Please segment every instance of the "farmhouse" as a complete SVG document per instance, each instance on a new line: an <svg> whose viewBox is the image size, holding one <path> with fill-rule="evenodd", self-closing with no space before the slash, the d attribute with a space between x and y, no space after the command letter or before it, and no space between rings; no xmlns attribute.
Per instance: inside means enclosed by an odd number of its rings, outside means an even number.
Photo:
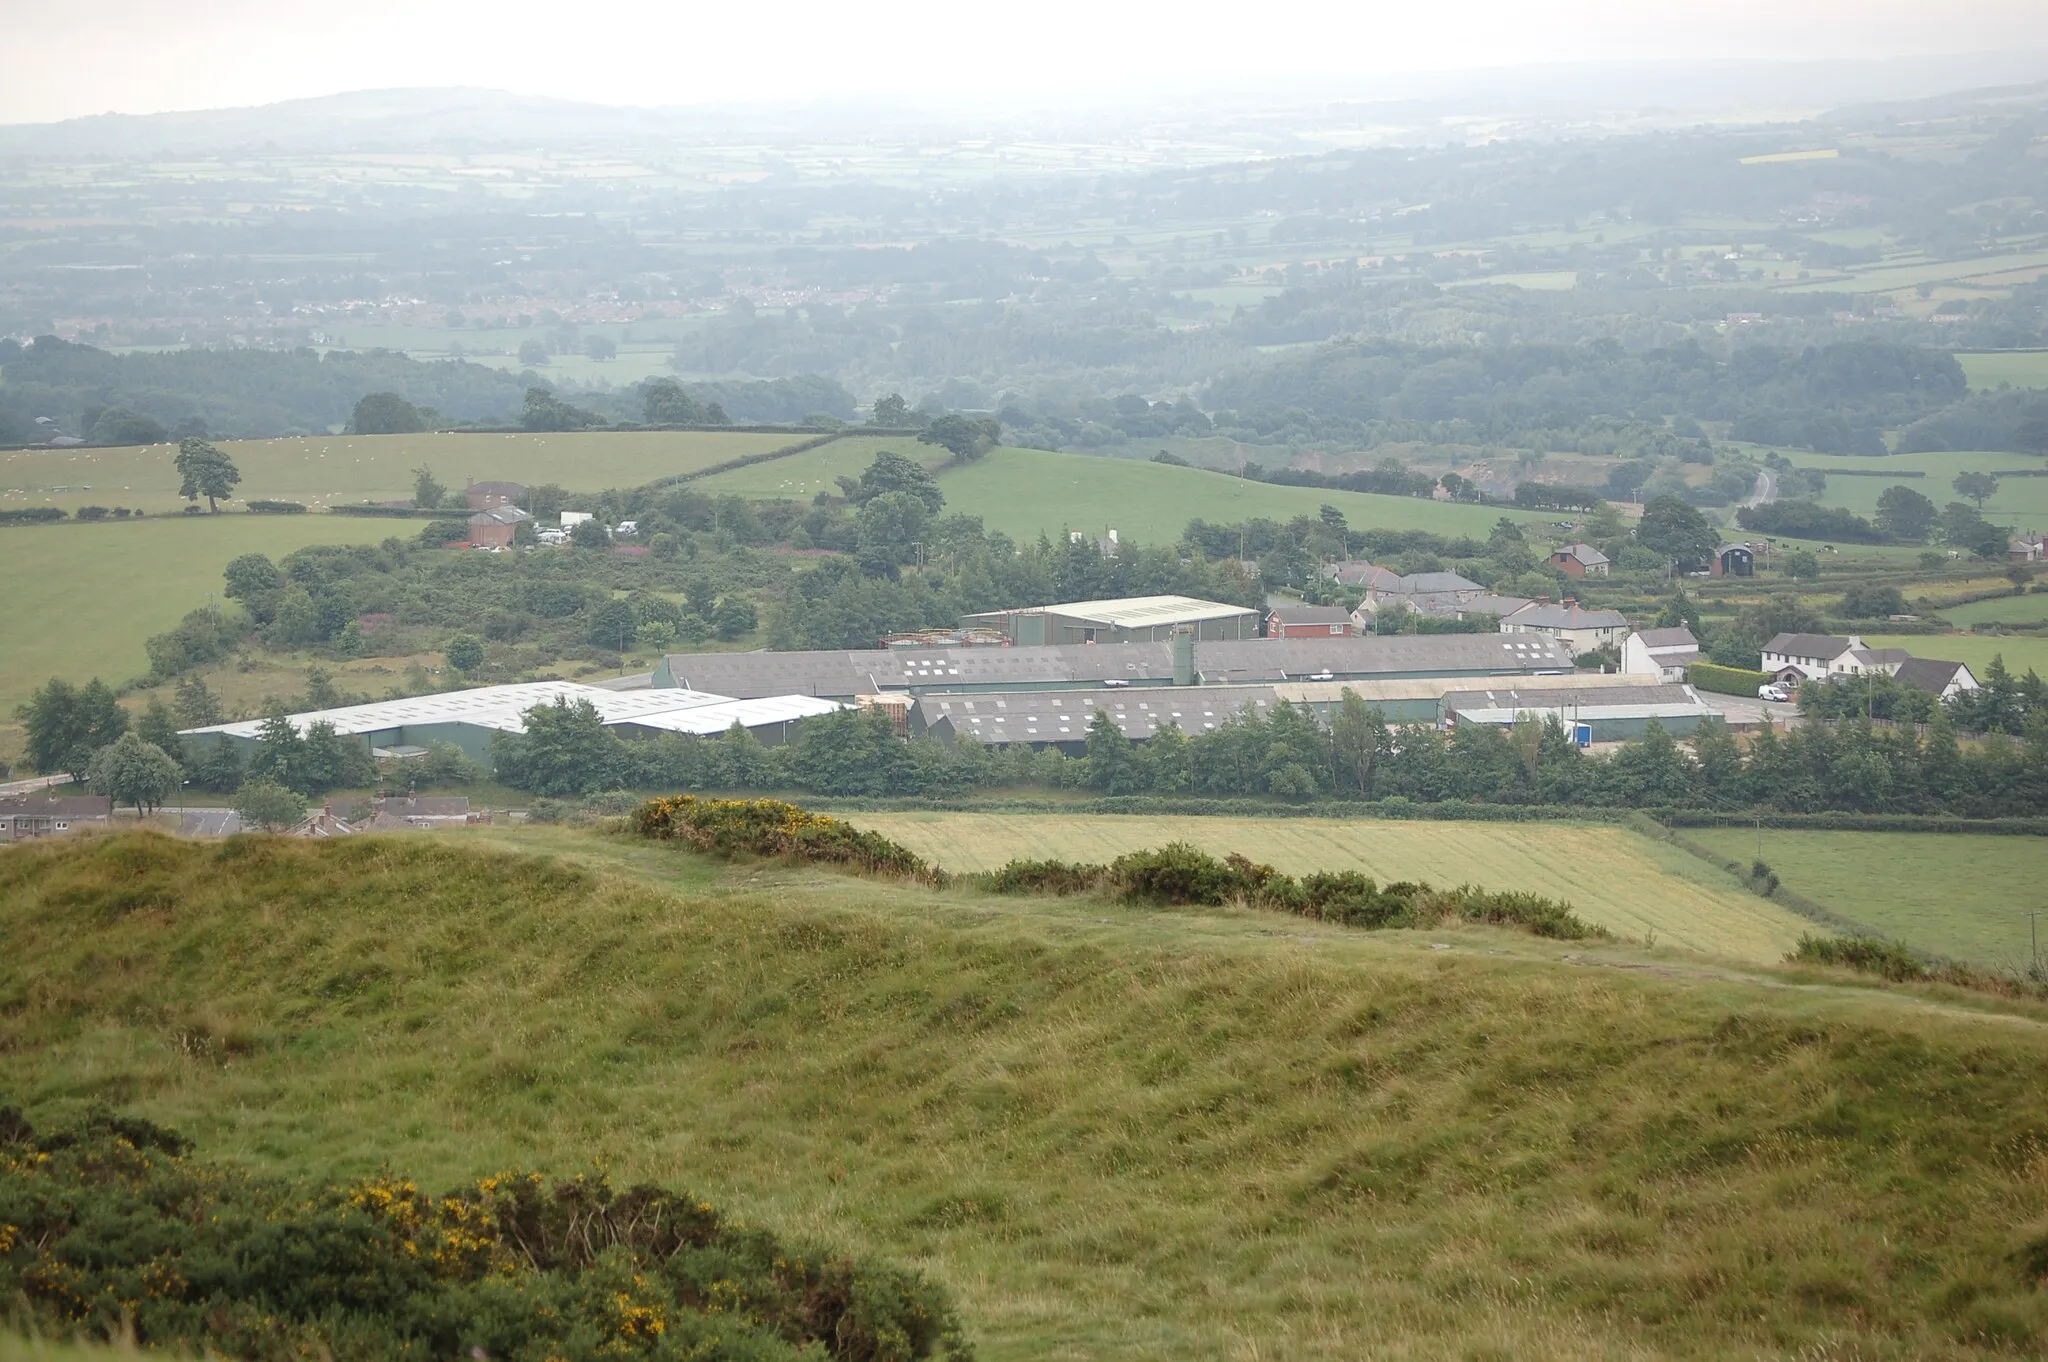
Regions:
<svg viewBox="0 0 2048 1362"><path fill-rule="evenodd" d="M1270 608L1266 616L1266 637L1275 638L1344 635L1352 632L1353 618L1351 613L1338 606L1287 605Z"/></svg>
<svg viewBox="0 0 2048 1362"><path fill-rule="evenodd" d="M1390 570L1364 561L1346 561L1326 565L1323 569L1323 576L1342 585L1359 586L1384 590L1398 590L1401 577Z"/></svg>
<svg viewBox="0 0 2048 1362"><path fill-rule="evenodd" d="M1689 629L1682 627L1638 631L1628 636L1623 645L1622 672L1631 675L1656 676L1666 682L1683 682L1689 665L1700 660L1700 645Z"/></svg>
<svg viewBox="0 0 2048 1362"><path fill-rule="evenodd" d="M472 481L468 482L464 490L466 504L474 511L488 510L494 507L513 505L526 494L527 488L521 484L505 481Z"/></svg>
<svg viewBox="0 0 2048 1362"><path fill-rule="evenodd" d="M361 739L376 756L401 758L419 754L430 741L451 744L476 761L489 762L493 734L524 732L526 712L540 705L589 701L606 726L630 732L723 732L737 721L767 744L785 741L799 720L841 708L837 703L801 695L776 697L789 703L739 702L728 696L675 688L621 691L569 682L538 682L488 687L290 715L289 720L302 735L315 724L329 725L337 734ZM232 743L245 755L254 748L265 720L254 720L185 730L182 735L197 743Z"/></svg>
<svg viewBox="0 0 2048 1362"><path fill-rule="evenodd" d="M1894 675L1911 655L1904 649L1873 649L1866 646L1859 635L1839 636L1788 633L1775 636L1761 649L1762 668L1781 683L1796 685L1803 680L1877 672Z"/></svg>
<svg viewBox="0 0 2048 1362"><path fill-rule="evenodd" d="M1620 643L1628 630L1627 618L1617 611L1584 609L1573 599L1558 604L1535 602L1501 620L1501 632L1510 634L1523 633L1543 634L1568 645L1575 654L1593 651L1603 646Z"/></svg>
<svg viewBox="0 0 2048 1362"><path fill-rule="evenodd" d="M1547 562L1565 574L1576 578L1609 576L1612 561L1596 548L1585 543L1574 543L1549 554Z"/></svg>
<svg viewBox="0 0 2048 1362"><path fill-rule="evenodd" d="M2010 540L2009 556L2014 562L2029 563L2041 563L2048 554L2048 537L2036 531L2029 531Z"/></svg>
<svg viewBox="0 0 2048 1362"><path fill-rule="evenodd" d="M1260 630L1259 610L1179 596L1157 596L1075 602L966 615L960 621L962 628L983 628L998 631L1016 645L1160 642L1184 626L1201 638L1215 640L1256 638Z"/></svg>
<svg viewBox="0 0 2048 1362"><path fill-rule="evenodd" d="M105 826L111 820L112 800L104 796L23 796L10 799L0 799L0 845L68 834L90 826Z"/></svg>
<svg viewBox="0 0 2048 1362"><path fill-rule="evenodd" d="M468 519L468 540L475 547L503 548L511 545L517 524L534 519L529 512L508 504L500 504L472 515Z"/></svg>

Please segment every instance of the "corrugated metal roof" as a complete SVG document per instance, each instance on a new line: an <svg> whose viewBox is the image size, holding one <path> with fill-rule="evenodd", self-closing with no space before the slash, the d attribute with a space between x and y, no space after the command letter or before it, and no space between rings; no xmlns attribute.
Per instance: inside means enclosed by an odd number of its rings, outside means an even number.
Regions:
<svg viewBox="0 0 2048 1362"><path fill-rule="evenodd" d="M1101 622L1122 628L1147 628L1184 622L1189 623L1258 613L1250 608L1174 595L1082 601L1053 604L1041 608L1047 613Z"/></svg>
<svg viewBox="0 0 2048 1362"><path fill-rule="evenodd" d="M931 729L946 719L956 735L970 735L986 743L1083 741L1098 708L1116 722L1127 737L1138 740L1151 737L1158 729L1172 724L1191 735L1211 730L1237 716L1247 704L1269 711L1280 699L1273 687L1183 687L1121 692L1080 692L1034 691L920 696L916 703L920 728Z"/></svg>
<svg viewBox="0 0 2048 1362"><path fill-rule="evenodd" d="M571 682L554 681L494 686L288 715L293 727L303 734L313 723L328 722L338 733L359 735L407 727L457 722L506 732L524 732L523 714L538 705L588 700L607 723L728 701L729 697L678 688L617 692ZM194 735L217 733L252 739L258 736L265 720L249 720L182 731Z"/></svg>
<svg viewBox="0 0 2048 1362"><path fill-rule="evenodd" d="M621 721L635 727L709 736L725 732L735 723L750 728L823 715L847 707L838 702L800 694L744 700L733 700L638 716Z"/></svg>

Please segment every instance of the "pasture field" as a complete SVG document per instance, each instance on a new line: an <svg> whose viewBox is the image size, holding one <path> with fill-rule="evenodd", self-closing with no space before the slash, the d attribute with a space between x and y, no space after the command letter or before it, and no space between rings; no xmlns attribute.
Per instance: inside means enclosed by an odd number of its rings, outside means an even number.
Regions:
<svg viewBox="0 0 2048 1362"><path fill-rule="evenodd" d="M2031 950L2027 909L2048 910L2042 870L2048 867L2048 838L1959 834L1764 829L1762 858L1780 875L1786 887L1851 920L1896 937L1920 949L1992 967L2026 967ZM1746 829L1686 829L1686 836L1746 862L1755 856L1756 834Z"/></svg>
<svg viewBox="0 0 2048 1362"><path fill-rule="evenodd" d="M733 432L571 432L504 434L435 433L379 436L324 436L220 442L242 474L237 497L299 501L315 511L334 504L407 499L413 494L413 469L424 465L458 495L466 479L511 481L531 485L554 483L583 493L632 486L801 442L807 436ZM70 509L89 504L124 505L154 513L182 508L171 445L131 448L0 451L0 507L53 504ZM57 486L93 490L52 491Z"/></svg>
<svg viewBox="0 0 2048 1362"><path fill-rule="evenodd" d="M2048 388L2048 351L2015 352L1958 353L1956 357L1963 368L1972 389L1995 389L2003 384L2016 388Z"/></svg>
<svg viewBox="0 0 2048 1362"><path fill-rule="evenodd" d="M390 535L416 531L417 523L325 515L271 516L225 513L216 516L152 517L137 521L0 528L0 550L16 573L27 573L37 583L33 591L14 595L2 612L4 645L0 645L0 719L9 719L28 693L54 675L81 683L96 675L113 686L148 672L144 639L174 626L186 613L220 599L223 569L235 556L253 552L277 557L311 544L376 543Z"/></svg>
<svg viewBox="0 0 2048 1362"><path fill-rule="evenodd" d="M2031 669L2048 677L2048 636L1953 634L1923 635L1894 635L1864 634L1865 641L1872 647L1900 647L1915 656L1965 662L1980 679L1994 656L2002 656L2007 669L2018 676Z"/></svg>
<svg viewBox="0 0 2048 1362"><path fill-rule="evenodd" d="M910 1263L950 1289L985 1362L1132 1359L1718 1358L1804 1355L1963 1361L2034 1352L2048 1325L2048 1303L2014 1252L2039 1236L2048 1196L2033 1150L2048 1122L2048 1040L2027 1004L1886 990L1819 972L1741 971L1621 945L1552 942L1483 928L1367 933L1251 912L1134 910L1101 900L994 899L761 864L725 867L674 849L560 829L495 829L322 841L244 838L213 846L134 834L0 850L0 992L9 1016L0 1086L36 1120L103 1101L183 1130L208 1158L263 1173L332 1177L403 1171L432 1191L513 1168L687 1187L745 1219Z"/></svg>
<svg viewBox="0 0 2048 1362"><path fill-rule="evenodd" d="M1854 293L1875 293L1914 288L1922 284L1958 283L1975 281L1988 289L2031 281L2048 270L2048 252L2032 251L1949 261L1883 263L1851 268L1843 274L1816 281L1791 285L1783 291L1791 293L1831 292Z"/></svg>
<svg viewBox="0 0 2048 1362"><path fill-rule="evenodd" d="M2039 473L2044 467L2043 460L2012 452L1939 452L1870 459L1828 461L1828 456L1794 455L1793 463L1829 474L1821 504L1846 508L1865 517L1874 516L1881 493L1893 485L1907 486L1927 497L1938 507L1964 499L1951 485L1954 478L1964 472L2004 473L2008 472ZM1995 494L1984 505L1983 514L1995 523L2022 528L2037 521L2048 523L2048 476L2001 477ZM1844 469L1873 471L1881 476L1840 475ZM1922 477L1898 477L1899 473L1922 472Z"/></svg>
<svg viewBox="0 0 2048 1362"><path fill-rule="evenodd" d="M1943 617L1958 625L1969 626L1992 623L2005 624L2028 624L2048 622L2048 592L2037 591L2024 596L2010 596L1973 602L1942 611Z"/></svg>
<svg viewBox="0 0 2048 1362"><path fill-rule="evenodd" d="M953 456L944 447L921 443L913 436L887 437L852 435L816 449L710 476L692 483L694 489L708 495L734 495L752 499L811 501L821 490L839 496L838 476L857 478L881 451L891 451L935 471ZM799 442L803 437L781 437L785 444Z"/></svg>
<svg viewBox="0 0 2048 1362"><path fill-rule="evenodd" d="M1266 484L1197 469L1133 460L1005 447L973 463L947 469L939 479L950 511L981 516L988 528L1022 539L1074 529L1099 535L1112 526L1126 539L1148 544L1177 542L1191 518L1226 524L1260 516L1284 522L1298 515L1315 516L1323 503L1340 508L1353 528L1386 527L1484 538L1500 516L1541 523L1555 516L1417 499Z"/></svg>
<svg viewBox="0 0 2048 1362"><path fill-rule="evenodd" d="M1469 881L1491 889L1520 889L1570 901L1584 918L1628 937L1648 937L1693 951L1760 962L1779 961L1809 925L1747 892L1696 860L1625 830L1607 826L1410 821L892 812L847 814L848 821L882 832L951 871L988 870L1014 859L1058 859L1104 864L1125 852L1187 840L1216 855L1238 852L1296 875L1317 871L1360 870L1383 882L1420 879L1444 886Z"/></svg>

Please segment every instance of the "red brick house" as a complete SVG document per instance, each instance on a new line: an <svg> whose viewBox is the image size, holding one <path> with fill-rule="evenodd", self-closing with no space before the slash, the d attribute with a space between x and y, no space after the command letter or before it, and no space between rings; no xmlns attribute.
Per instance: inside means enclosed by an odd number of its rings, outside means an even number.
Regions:
<svg viewBox="0 0 2048 1362"><path fill-rule="evenodd" d="M512 542L515 528L519 523L533 519L529 513L513 505L499 505L469 516L469 540L472 546L487 548L509 547Z"/></svg>
<svg viewBox="0 0 2048 1362"><path fill-rule="evenodd" d="M499 506L513 505L526 494L527 488L523 485L507 481L486 480L468 482L464 491L466 503L472 510L480 511Z"/></svg>
<svg viewBox="0 0 2048 1362"><path fill-rule="evenodd" d="M1351 613L1338 606L1288 605L1270 608L1266 617L1266 636L1270 638L1295 638L1341 636L1352 633L1353 623Z"/></svg>
<svg viewBox="0 0 2048 1362"><path fill-rule="evenodd" d="M1585 543L1576 543L1564 547L1551 554L1547 560L1550 565L1574 578L1609 576L1611 560L1596 548Z"/></svg>

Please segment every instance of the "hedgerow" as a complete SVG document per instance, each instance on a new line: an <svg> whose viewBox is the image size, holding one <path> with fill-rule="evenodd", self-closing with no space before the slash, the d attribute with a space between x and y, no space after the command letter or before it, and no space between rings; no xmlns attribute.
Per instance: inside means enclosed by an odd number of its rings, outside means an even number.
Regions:
<svg viewBox="0 0 2048 1362"><path fill-rule="evenodd" d="M39 1133L15 1108L0 1108L0 1298L8 1326L48 1336L127 1337L142 1345L195 1356L358 1359L484 1357L522 1362L622 1358L779 1362L825 1357L865 1362L972 1356L947 1295L915 1273L784 1243L767 1231L741 1227L696 1198L645 1185L617 1191L600 1175L546 1183L534 1172L488 1177L437 1198L396 1175L337 1185L261 1180L191 1160L189 1140L144 1120L95 1114L76 1126Z"/></svg>
<svg viewBox="0 0 2048 1362"><path fill-rule="evenodd" d="M1686 681L1698 690L1755 698L1760 688L1770 683L1773 678L1769 673L1702 662L1696 662L1687 666Z"/></svg>
<svg viewBox="0 0 2048 1362"><path fill-rule="evenodd" d="M681 840L702 852L727 858L748 855L852 866L861 871L936 884L944 881L943 873L894 841L825 815L812 813L794 804L772 799L740 800L699 799L687 794L648 800L630 815L630 825L637 834L659 840Z"/></svg>
<svg viewBox="0 0 2048 1362"><path fill-rule="evenodd" d="M1795 949L1785 957L1791 963L1828 965L1874 975L1894 983L1936 983L2009 997L2048 998L2048 984L2037 972L2030 976L1994 971L1954 961L1928 957L1901 941L1859 937L1819 937L1804 934Z"/></svg>

